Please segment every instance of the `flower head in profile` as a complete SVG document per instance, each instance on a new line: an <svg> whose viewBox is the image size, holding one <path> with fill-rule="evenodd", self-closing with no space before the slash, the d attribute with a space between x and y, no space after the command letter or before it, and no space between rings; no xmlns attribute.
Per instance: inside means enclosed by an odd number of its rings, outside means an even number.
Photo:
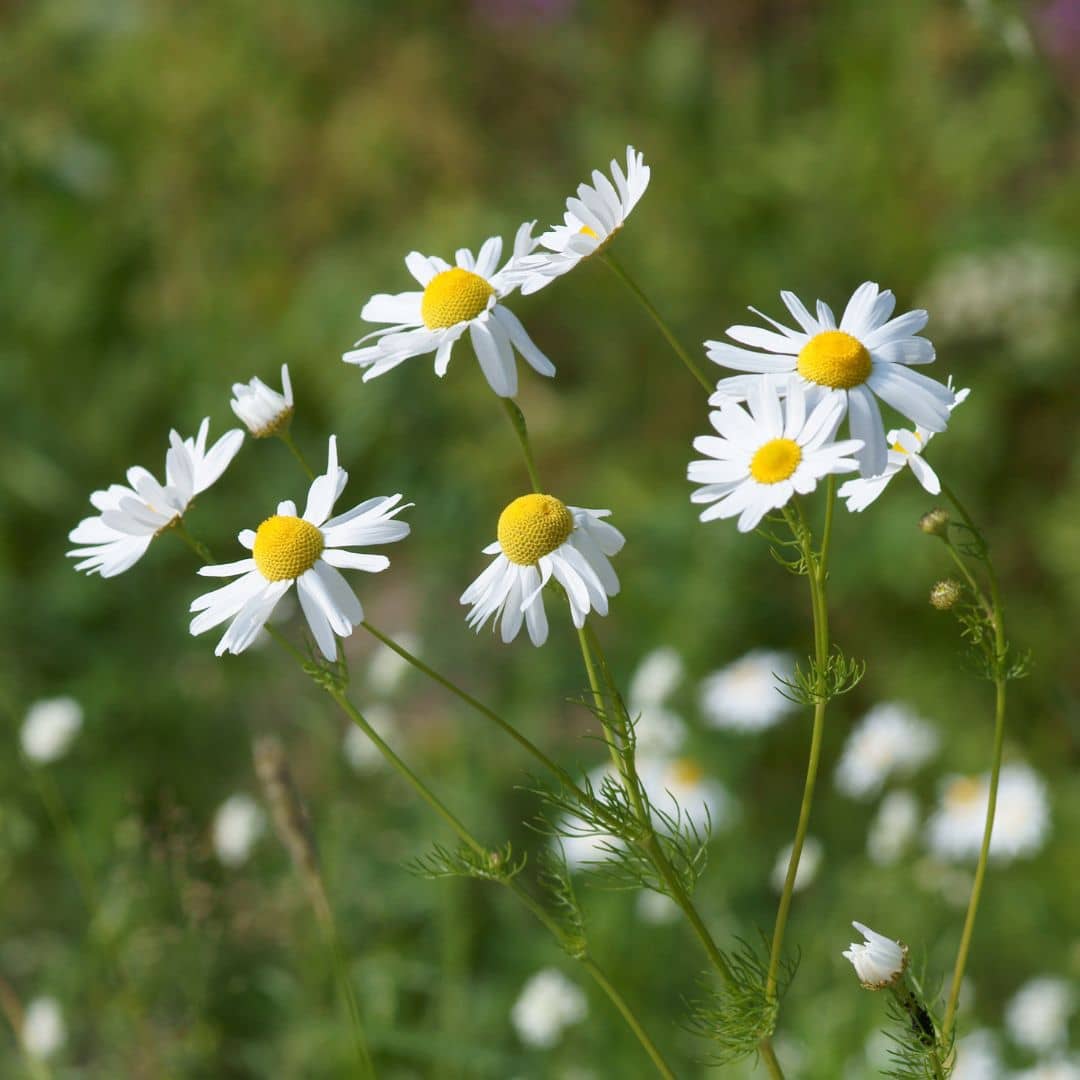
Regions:
<svg viewBox="0 0 1080 1080"><path fill-rule="evenodd" d="M856 440L832 441L845 409L842 400L832 396L819 401L808 416L808 396L795 377L788 380L785 402L781 402L777 385L761 375L747 386L748 410L733 400L724 400L719 410L708 414L717 435L696 437L693 447L708 458L689 463L688 480L705 485L691 494L691 502L711 504L699 515L702 522L738 516L738 528L742 533L754 529L768 512L784 507L794 494L811 493L825 475L854 471L857 462L848 456L862 445Z"/></svg>
<svg viewBox="0 0 1080 1080"><path fill-rule="evenodd" d="M292 417L294 409L293 393L287 364L283 364L281 370L283 391L278 393L256 376L247 383L235 383L232 388L233 397L230 402L232 410L245 425L254 438L263 438L275 435L287 425Z"/></svg>
<svg viewBox="0 0 1080 1080"><path fill-rule="evenodd" d="M794 658L788 653L765 649L756 649L705 678L700 689L700 705L706 721L711 727L741 732L753 732L769 729L799 706L783 694L785 679L791 677L794 667Z"/></svg>
<svg viewBox="0 0 1080 1080"><path fill-rule="evenodd" d="M319 649L328 660L336 658L336 637L347 637L364 616L361 604L339 570L346 568L378 573L390 565L387 556L350 551L349 547L377 545L399 541L409 534L409 525L393 519L410 504L402 504L400 494L372 498L335 517L329 517L347 482L348 473L338 466L336 436L329 437L327 472L312 481L302 517L291 500L279 503L276 514L264 520L257 530L242 530L239 541L252 556L229 564L204 566L198 573L211 577L236 577L235 581L193 600L191 611L198 613L191 623L191 633L196 635L231 620L215 651L218 656L228 652L238 654L250 646L280 600L296 584L300 604Z"/></svg>
<svg viewBox="0 0 1080 1080"><path fill-rule="evenodd" d="M492 617L501 624L502 641L512 642L525 621L533 645L540 646L547 640L548 624L542 597L543 587L553 578L566 590L574 625L581 629L590 610L607 615L609 598L619 592L619 582L608 558L622 549L625 541L622 533L603 520L611 512L568 506L550 494L532 493L511 501L499 517L496 541L482 550L497 557L461 596L461 603L472 606L467 618L468 625L478 630Z"/></svg>
<svg viewBox="0 0 1080 1080"><path fill-rule="evenodd" d="M896 303L891 291L881 291L876 283L866 281L853 293L838 324L830 307L819 299L815 318L793 293L785 291L780 296L799 326L797 331L761 314L776 330L747 326L730 326L726 333L741 346L717 341L706 341L707 356L719 365L750 373L762 373L781 390L793 373L810 395L811 405L823 399L837 401L849 419L850 434L862 443L858 458L862 476L878 476L888 465L888 450L878 398L929 432L944 431L954 396L950 388L911 369L936 359L932 342L918 335L928 321L927 311L915 310L890 319ZM743 375L721 380L709 404L720 405L728 398L745 399L755 380Z"/></svg>
<svg viewBox="0 0 1080 1080"><path fill-rule="evenodd" d="M145 553L154 538L180 520L195 496L210 487L220 477L240 448L244 434L238 429L229 430L208 450L206 445L210 420L206 417L194 438L181 439L175 430L170 432L170 447L166 455L166 480L162 485L145 468L133 467L127 471L128 486L116 484L92 494L90 500L100 514L84 519L69 535L69 540L81 546L67 553L69 557L82 559L74 569L107 577L116 576L133 566Z"/></svg>
<svg viewBox="0 0 1080 1080"><path fill-rule="evenodd" d="M592 172L592 184L582 183L577 187L577 196L567 198L563 224L554 226L539 238L539 245L547 250L522 258L512 272L522 280L521 290L523 294L533 293L574 268L582 260L606 249L648 187L651 173L641 153L628 146L626 150L626 170L615 158L610 162L611 180L597 169Z"/></svg>
<svg viewBox="0 0 1080 1080"><path fill-rule="evenodd" d="M878 933L858 922L852 922L853 927L864 937L863 943L853 943L841 954L851 962L863 986L869 989L883 989L893 985L901 978L908 963L908 949L903 944Z"/></svg>
<svg viewBox="0 0 1080 1080"><path fill-rule="evenodd" d="M383 374L410 358L435 353L435 373L441 377L446 373L454 345L468 330L481 368L490 386L499 396L512 397L517 394L516 350L540 375L553 376L556 368L533 342L516 316L500 302L518 287L518 280L509 272L516 262L533 250L537 241L531 236L532 221L518 228L511 259L497 270L503 246L501 237L488 238L475 256L469 249L458 249L453 266L436 256L428 257L414 251L405 258L406 266L422 290L373 296L362 309L362 318L369 322L389 324L364 336L343 357L343 361L365 368L364 381Z"/></svg>
<svg viewBox="0 0 1080 1080"><path fill-rule="evenodd" d="M847 509L851 512L860 512L865 509L880 496L893 478L908 466L919 484L930 494L937 495L941 490L941 483L936 473L922 456L934 433L917 425L914 430L902 429L891 429L887 436L889 447L886 469L878 476L853 479L845 482L839 489L839 495L846 500ZM955 392L954 402L949 408L950 412L969 397L970 390L966 388ZM951 377L946 384L951 389Z"/></svg>

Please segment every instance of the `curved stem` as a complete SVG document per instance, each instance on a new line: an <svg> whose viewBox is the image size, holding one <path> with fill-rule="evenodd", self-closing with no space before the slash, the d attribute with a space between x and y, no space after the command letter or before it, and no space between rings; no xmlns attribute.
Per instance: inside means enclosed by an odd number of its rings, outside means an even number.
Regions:
<svg viewBox="0 0 1080 1080"><path fill-rule="evenodd" d="M996 810L1005 729L1007 677L1006 666L1007 642L998 579L987 549L983 543L983 555L990 584L989 616L994 633L992 664L995 689L995 723L987 807L982 843L959 945L943 1022L943 1038L947 1043L954 1027L961 986L973 935L974 927L986 874ZM960 514L969 530L982 542L981 537L965 507L951 490L943 484L943 490ZM987 601L977 586L973 586L985 609ZM953 556L962 563L958 552Z"/></svg>
<svg viewBox="0 0 1080 1080"><path fill-rule="evenodd" d="M826 667L830 650L826 588L827 576L827 562L835 499L835 478L830 476L827 490L825 523L820 553L815 556L808 527L802 517L801 507L796 504L800 520L797 524L786 509L785 514L794 534L800 538L810 588L814 628L815 660L815 701L811 743L803 794L794 840L773 931L766 985L766 996L775 1000L778 989L778 977L786 926L791 906L799 864L809 825L822 747L827 699Z"/></svg>
<svg viewBox="0 0 1080 1080"><path fill-rule="evenodd" d="M601 253L600 258L627 287L650 316L678 357L707 393L711 394L715 388L715 380L710 380L698 363L682 345L669 326L641 289L620 264L609 252Z"/></svg>
<svg viewBox="0 0 1080 1080"><path fill-rule="evenodd" d="M287 425L276 433L277 437L285 444L296 459L306 474L309 480L315 480L316 474L297 445Z"/></svg>
<svg viewBox="0 0 1080 1080"><path fill-rule="evenodd" d="M511 398L500 397L500 401L514 429L525 460L526 467L534 493L542 491L529 439L527 425L522 411Z"/></svg>

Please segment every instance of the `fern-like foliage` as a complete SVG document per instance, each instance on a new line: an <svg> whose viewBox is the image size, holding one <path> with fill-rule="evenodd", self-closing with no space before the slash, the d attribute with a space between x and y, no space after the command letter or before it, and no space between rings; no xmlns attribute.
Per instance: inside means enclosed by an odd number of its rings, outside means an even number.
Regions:
<svg viewBox="0 0 1080 1080"><path fill-rule="evenodd" d="M478 852L463 844L453 850L437 842L429 852L405 863L406 869L417 876L429 879L460 877L507 883L524 870L527 860L525 855L515 856L509 843L500 848Z"/></svg>
<svg viewBox="0 0 1080 1080"><path fill-rule="evenodd" d="M836 646L823 665L819 665L814 658L808 658L805 669L797 663L791 678L776 676L784 688L779 690L782 696L799 705L810 706L825 703L855 688L861 680L866 670L866 661L848 657Z"/></svg>
<svg viewBox="0 0 1080 1080"><path fill-rule="evenodd" d="M562 930L561 943L568 954L576 959L580 959L587 955L587 941L584 916L577 898L563 850L560 844L557 848L548 848L539 857L539 871L538 880L541 887L551 900Z"/></svg>
<svg viewBox="0 0 1080 1080"><path fill-rule="evenodd" d="M884 1032L892 1044L889 1051L890 1065L884 1074L894 1080L947 1080L952 1068L953 1054L953 1038L945 1039L916 981L912 980L915 990L901 982L891 993L888 1004L889 1027Z"/></svg>

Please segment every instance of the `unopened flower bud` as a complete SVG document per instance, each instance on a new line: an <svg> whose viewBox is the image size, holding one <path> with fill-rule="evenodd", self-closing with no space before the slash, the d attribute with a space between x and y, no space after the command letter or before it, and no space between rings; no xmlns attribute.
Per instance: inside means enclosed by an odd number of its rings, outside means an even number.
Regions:
<svg viewBox="0 0 1080 1080"><path fill-rule="evenodd" d="M950 516L945 509L939 507L933 509L922 516L919 521L919 527L925 534L946 537Z"/></svg>
<svg viewBox="0 0 1080 1080"><path fill-rule="evenodd" d="M857 922L853 922L853 926L862 934L865 940L861 943L853 943L841 954L852 963L863 987L876 990L888 988L898 982L906 969L908 961L908 948L899 942L884 936Z"/></svg>
<svg viewBox="0 0 1080 1080"><path fill-rule="evenodd" d="M935 584L930 591L930 604L938 610L945 611L955 606L962 596L962 586L955 579L943 579Z"/></svg>

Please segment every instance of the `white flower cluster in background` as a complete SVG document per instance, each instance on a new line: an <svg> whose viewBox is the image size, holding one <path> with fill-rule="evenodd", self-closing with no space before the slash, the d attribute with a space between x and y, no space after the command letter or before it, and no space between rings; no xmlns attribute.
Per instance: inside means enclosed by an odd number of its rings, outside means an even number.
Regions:
<svg viewBox="0 0 1080 1080"><path fill-rule="evenodd" d="M547 968L538 972L529 979L512 1007L511 1020L519 1038L525 1045L539 1049L550 1049L558 1043L567 1027L583 1021L588 1014L587 1000L580 988L557 969Z"/></svg>
<svg viewBox="0 0 1080 1080"><path fill-rule="evenodd" d="M25 756L37 764L47 764L64 756L81 729L84 715L82 705L70 695L36 701L27 711L20 733L20 743Z"/></svg>

